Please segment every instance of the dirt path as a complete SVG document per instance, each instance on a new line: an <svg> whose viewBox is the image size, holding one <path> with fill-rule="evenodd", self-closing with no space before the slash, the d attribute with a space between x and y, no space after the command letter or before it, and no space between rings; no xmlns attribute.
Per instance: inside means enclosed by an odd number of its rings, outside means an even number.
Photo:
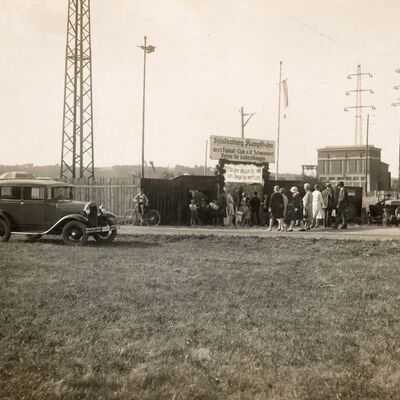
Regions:
<svg viewBox="0 0 400 400"><path fill-rule="evenodd" d="M295 237L321 239L348 240L393 240L400 241L400 229L395 227L391 228L375 227L365 226L367 227L350 227L346 230L320 229L303 232L296 231L292 232L278 232L275 230L271 232L267 232L264 228L259 227L247 228L217 227L186 227L164 226L155 227L125 226L120 226L119 234L138 235L190 235L201 236L205 235L224 236L242 236L247 237L251 236L262 237Z"/></svg>

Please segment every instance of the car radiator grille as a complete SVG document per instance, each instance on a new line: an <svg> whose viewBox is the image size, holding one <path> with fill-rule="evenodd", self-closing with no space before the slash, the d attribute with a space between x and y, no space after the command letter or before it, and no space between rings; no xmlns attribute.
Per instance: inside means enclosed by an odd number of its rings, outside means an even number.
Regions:
<svg viewBox="0 0 400 400"><path fill-rule="evenodd" d="M92 226L96 226L98 223L98 215L97 206L95 205L90 205L89 208L90 212L88 216L89 225Z"/></svg>

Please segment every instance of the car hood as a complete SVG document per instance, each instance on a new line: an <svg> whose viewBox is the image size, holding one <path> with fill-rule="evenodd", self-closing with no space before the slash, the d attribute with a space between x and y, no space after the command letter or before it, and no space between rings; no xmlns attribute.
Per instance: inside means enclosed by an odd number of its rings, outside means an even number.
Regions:
<svg viewBox="0 0 400 400"><path fill-rule="evenodd" d="M82 214L85 206L88 202L74 201L59 201L57 204L57 208L64 213L72 214L76 213L77 214ZM93 204L94 206L94 203L90 203Z"/></svg>

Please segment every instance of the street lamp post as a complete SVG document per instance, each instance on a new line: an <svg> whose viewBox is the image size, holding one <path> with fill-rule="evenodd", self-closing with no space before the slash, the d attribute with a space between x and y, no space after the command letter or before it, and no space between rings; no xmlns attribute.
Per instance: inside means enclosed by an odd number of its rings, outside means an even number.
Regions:
<svg viewBox="0 0 400 400"><path fill-rule="evenodd" d="M241 113L241 137L244 138L244 129L247 124L250 120L255 114L256 113L245 113L244 111L244 107L242 106L240 111ZM245 118L245 117L248 117L246 121Z"/></svg>
<svg viewBox="0 0 400 400"><path fill-rule="evenodd" d="M399 111L399 153L398 158L399 156L398 167L398 190L400 190L400 102L399 101L392 103L392 106L397 107L398 107ZM399 84L398 86L394 86L395 91L396 90L399 90L400 88ZM395 71L396 73L400 73L400 69L396 69ZM399 100L398 98L397 100Z"/></svg>
<svg viewBox="0 0 400 400"><path fill-rule="evenodd" d="M148 37L144 36L144 45L142 46L137 46L144 50L144 60L143 81L143 95L142 116L142 143L141 164L141 171L142 169L141 177L144 178L144 149L145 127L145 99L146 77L146 54L154 52L155 48L155 47L151 45L147 45L147 38Z"/></svg>

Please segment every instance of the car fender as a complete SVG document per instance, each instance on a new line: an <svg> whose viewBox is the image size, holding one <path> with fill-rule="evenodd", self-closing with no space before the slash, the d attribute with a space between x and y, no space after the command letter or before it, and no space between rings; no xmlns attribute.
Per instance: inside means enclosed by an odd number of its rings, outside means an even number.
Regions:
<svg viewBox="0 0 400 400"><path fill-rule="evenodd" d="M71 221L78 221L82 223L87 226L88 226L88 220L84 216L77 214L72 214L64 216L56 222L48 229L46 231L40 232L34 231L36 232L23 232L17 231L19 232L12 232L14 233L30 235L33 234L39 235L52 234L54 231L64 227L65 224Z"/></svg>
<svg viewBox="0 0 400 400"><path fill-rule="evenodd" d="M116 215L110 212L104 211L99 217L99 223L102 224L101 221L108 223L108 222L112 224L112 225L116 225L117 221L117 219Z"/></svg>
<svg viewBox="0 0 400 400"><path fill-rule="evenodd" d="M46 233L47 233L53 230L54 229L58 228L61 226L66 225L64 224L73 220L78 221L86 225L88 224L88 219L85 217L79 214L70 214L65 216L64 216L53 225Z"/></svg>
<svg viewBox="0 0 400 400"><path fill-rule="evenodd" d="M108 218L115 219L117 219L116 215L110 212L104 212L103 215Z"/></svg>

